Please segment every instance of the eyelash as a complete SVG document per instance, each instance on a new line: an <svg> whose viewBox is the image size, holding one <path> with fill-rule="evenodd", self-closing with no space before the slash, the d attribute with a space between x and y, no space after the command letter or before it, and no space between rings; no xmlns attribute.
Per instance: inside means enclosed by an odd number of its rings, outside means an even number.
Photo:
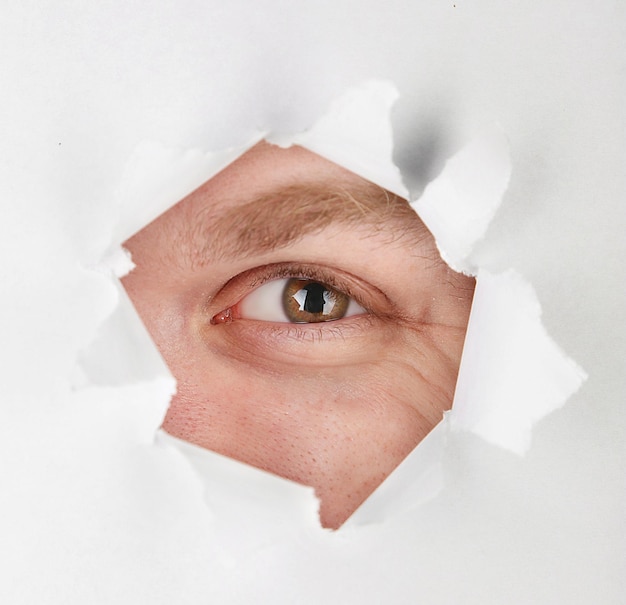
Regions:
<svg viewBox="0 0 626 605"><path fill-rule="evenodd" d="M355 300L360 304L365 307L358 294L354 292L350 285L341 280L337 280L335 275L334 275L324 268L311 266L268 265L270 272L265 274L260 280L253 281L251 285L255 289L268 282L276 279L293 278L301 278L316 281L332 287L342 292Z"/></svg>

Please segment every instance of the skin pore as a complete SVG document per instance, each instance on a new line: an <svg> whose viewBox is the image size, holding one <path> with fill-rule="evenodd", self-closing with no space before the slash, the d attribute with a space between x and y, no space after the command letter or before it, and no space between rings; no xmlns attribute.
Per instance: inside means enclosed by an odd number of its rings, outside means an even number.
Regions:
<svg viewBox="0 0 626 605"><path fill-rule="evenodd" d="M122 282L179 385L162 427L174 436L314 488L320 500L320 519L324 527L338 528L441 419L444 411L451 407L474 287L473 279L453 272L440 258L432 236L405 201L303 148L282 149L262 142L124 243L137 266Z"/></svg>

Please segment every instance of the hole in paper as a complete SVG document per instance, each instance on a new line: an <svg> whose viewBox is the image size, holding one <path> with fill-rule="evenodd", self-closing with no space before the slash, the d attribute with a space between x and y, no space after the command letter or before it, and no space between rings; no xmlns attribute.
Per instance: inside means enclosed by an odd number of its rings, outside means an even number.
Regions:
<svg viewBox="0 0 626 605"><path fill-rule="evenodd" d="M121 281L179 385L162 427L173 436L314 488L319 499L322 526L337 529L432 429L451 406L474 288L474 279L452 271L441 259L431 235L406 201L301 147L284 149L261 142L124 243L137 267Z"/></svg>

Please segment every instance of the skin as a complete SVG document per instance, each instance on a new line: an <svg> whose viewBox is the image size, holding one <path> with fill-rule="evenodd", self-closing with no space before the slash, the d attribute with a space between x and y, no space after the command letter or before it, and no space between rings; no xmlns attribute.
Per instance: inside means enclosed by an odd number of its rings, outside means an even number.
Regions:
<svg viewBox="0 0 626 605"><path fill-rule="evenodd" d="M137 266L122 282L179 385L162 427L174 436L314 488L320 500L321 525L337 529L442 418L443 412L451 407L473 292L473 279L454 273L439 257L432 238L416 217L406 230L394 220L373 225L334 221L285 245L255 253L240 254L219 244L226 235L218 213L245 208L248 202L275 189L305 183L323 187L330 183L357 196L363 179L306 150L296 147L281 149L262 142L125 243ZM296 277L309 270L333 277L335 287L348 289L365 311L336 321L307 324L286 323L246 317L240 303L268 277L268 266L290 271L294 266L285 264L296 263ZM207 233L215 248L203 249Z"/></svg>

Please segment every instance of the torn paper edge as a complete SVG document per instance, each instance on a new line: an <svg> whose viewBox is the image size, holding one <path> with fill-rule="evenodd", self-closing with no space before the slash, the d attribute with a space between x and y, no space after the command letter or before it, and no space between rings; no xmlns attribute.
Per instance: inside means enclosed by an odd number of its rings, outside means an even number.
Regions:
<svg viewBox="0 0 626 605"><path fill-rule="evenodd" d="M497 446L520 455L525 454L531 446L532 428L540 420L566 403L587 378L585 371L566 355L550 337L541 321L541 307L533 288L523 277L512 269L496 276L472 263L471 255L477 243L483 239L503 200L512 173L508 138L497 128L493 127L460 150L447 161L440 175L428 184L421 197L411 204L433 235L442 258L455 270L476 277L476 287L451 411L383 482L346 523L344 527L383 521L393 515L405 512L436 496L444 486L443 467L444 435L451 431L468 431Z"/></svg>
<svg viewBox="0 0 626 605"><path fill-rule="evenodd" d="M136 148L127 163L117 195L117 205L119 209L119 218L112 242L112 248L116 249L125 241L233 162L246 151L264 138L264 133L258 132L242 145L218 151L206 151L199 149L184 149L165 146L156 141L143 141Z"/></svg>
<svg viewBox="0 0 626 605"><path fill-rule="evenodd" d="M530 448L533 425L566 402L581 386L587 376L583 369L567 356L550 337L541 321L541 307L533 288L521 275L512 269L496 275L474 264L471 255L477 243L482 240L502 201L511 177L509 142L503 133L494 127L467 145L447 161L440 175L425 188L422 196L411 204L432 233L442 257L453 269L476 277L476 285L450 419L452 429L470 431L491 443L521 455Z"/></svg>
<svg viewBox="0 0 626 605"><path fill-rule="evenodd" d="M446 415L390 474L349 518L340 529L349 530L360 525L381 523L390 518L406 513L436 497L444 486L443 453L449 428Z"/></svg>
<svg viewBox="0 0 626 605"><path fill-rule="evenodd" d="M528 448L533 423L564 403L583 381L585 374L575 363L565 357L540 325L540 312L528 312L538 305L531 288L517 288L528 295L508 299L501 294L513 283L520 285L524 280L510 272L506 278L499 279L472 265L468 260L475 245L484 235L500 204L509 181L511 170L506 139L500 132L494 131L464 148L447 162L442 173L427 186L422 197L411 203L433 234L443 258L455 269L477 276L477 287L452 412L447 415L454 430L469 430L490 442L521 454ZM114 248L216 174L262 139L283 146L300 145L407 199L408 192L392 159L393 143L390 110L398 95L395 87L387 82L371 82L346 92L312 128L290 137L260 133L243 146L217 153L167 148L155 142L142 143L129 162L121 189L119 227L113 240ZM443 485L441 463L444 447L444 422L439 425L379 487L343 527L383 519L393 512L434 497ZM499 361L517 345L513 339L498 351L498 329L484 329L496 317L505 322L521 315L541 334L531 344L541 346L560 373L558 379L546 385L549 391L543 401L542 382L536 382L538 399L529 410L516 391L507 388L507 373L500 373L494 381L494 372L488 372L488 351L497 351ZM536 354L527 343L517 346L517 352L525 351L527 355L509 361L507 367L527 380L537 379L518 369ZM515 423L506 422L507 410L517 410ZM480 381L472 381L473 372L482 372ZM483 347L487 334L495 340ZM417 479L403 486L408 475ZM403 503L394 500L401 492ZM494 311L494 300L502 305Z"/></svg>
<svg viewBox="0 0 626 605"><path fill-rule="evenodd" d="M405 199L409 199L408 190L404 184L399 168L393 162L393 130L391 120L391 110L399 95L397 88L389 81L373 80L351 88L331 103L329 110L310 128L303 132L289 136L283 135L279 137L270 134L265 138L268 142L285 147L299 145L372 182Z"/></svg>

